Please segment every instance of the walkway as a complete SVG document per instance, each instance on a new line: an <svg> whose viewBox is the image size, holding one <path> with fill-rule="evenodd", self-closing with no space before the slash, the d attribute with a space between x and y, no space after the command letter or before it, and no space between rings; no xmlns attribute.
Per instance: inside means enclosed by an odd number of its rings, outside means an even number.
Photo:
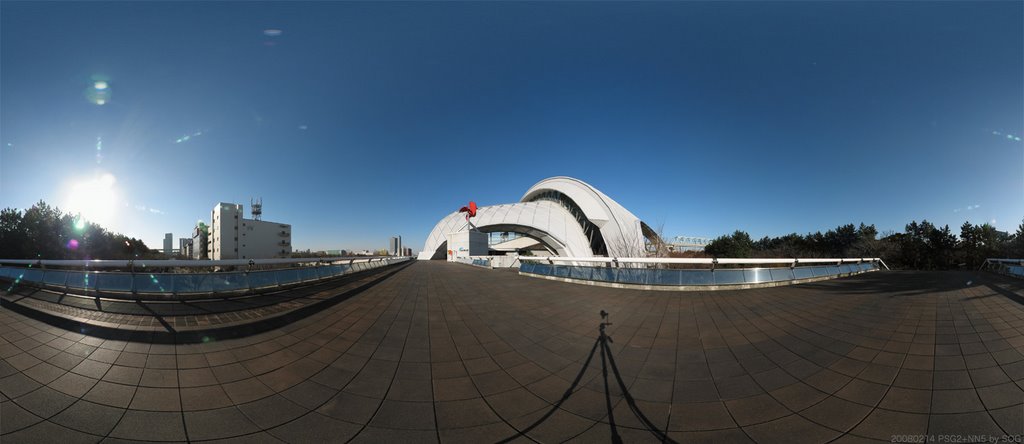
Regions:
<svg viewBox="0 0 1024 444"><path fill-rule="evenodd" d="M478 442L515 441L652 442L664 439L682 442L840 442L891 441L895 435L941 434L999 436L1024 432L1024 284L991 274L881 272L811 284L753 290L698 293L645 292L560 283L462 265L421 261L326 309L286 326L243 338L178 345L101 339L54 327L0 308L0 440L7 442L87 442L129 440L268 442ZM600 311L610 312L605 336L599 335Z"/></svg>

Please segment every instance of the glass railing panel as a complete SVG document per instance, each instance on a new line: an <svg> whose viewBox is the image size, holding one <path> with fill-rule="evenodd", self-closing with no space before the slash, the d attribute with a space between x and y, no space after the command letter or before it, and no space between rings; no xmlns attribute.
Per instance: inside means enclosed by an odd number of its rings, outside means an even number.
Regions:
<svg viewBox="0 0 1024 444"><path fill-rule="evenodd" d="M278 285L277 280L277 273L273 271L259 271L257 272L250 272L248 276L249 288L258 289L263 288L274 287Z"/></svg>
<svg viewBox="0 0 1024 444"><path fill-rule="evenodd" d="M19 275L19 277L22 282L41 283L43 279L43 270L36 268L25 268Z"/></svg>
<svg viewBox="0 0 1024 444"><path fill-rule="evenodd" d="M776 282L783 281L794 280L794 270L787 268L771 268L770 271L771 280Z"/></svg>
<svg viewBox="0 0 1024 444"><path fill-rule="evenodd" d="M720 269L713 272L716 285L726 285L743 284L745 281L743 270L731 269Z"/></svg>
<svg viewBox="0 0 1024 444"><path fill-rule="evenodd" d="M653 285L674 286L680 285L680 270L666 269L651 269L648 283Z"/></svg>
<svg viewBox="0 0 1024 444"><path fill-rule="evenodd" d="M285 269L276 271L277 275L277 280L280 285L284 285L293 284L300 282L300 279L297 270L293 269Z"/></svg>
<svg viewBox="0 0 1024 444"><path fill-rule="evenodd" d="M589 267L581 267L575 266L570 268L568 277L575 279L589 280L591 276L591 271Z"/></svg>
<svg viewBox="0 0 1024 444"><path fill-rule="evenodd" d="M213 293L213 275L209 273L190 273L188 274L177 274L173 275L175 293Z"/></svg>
<svg viewBox="0 0 1024 444"><path fill-rule="evenodd" d="M66 282L67 278L67 271L61 270L45 270L43 278L43 283L50 285L60 286L64 286Z"/></svg>
<svg viewBox="0 0 1024 444"><path fill-rule="evenodd" d="M310 281L314 281L318 279L315 268L311 267L304 267L297 270L298 271L299 279L304 282Z"/></svg>
<svg viewBox="0 0 1024 444"><path fill-rule="evenodd" d="M550 264L546 264L534 263L527 262L523 264L528 266L527 272L536 274L545 275L553 275L553 271Z"/></svg>
<svg viewBox="0 0 1024 444"><path fill-rule="evenodd" d="M568 277L569 271L569 267L564 265L553 265L553 275L559 277Z"/></svg>
<svg viewBox="0 0 1024 444"><path fill-rule="evenodd" d="M138 273L133 276L135 291L141 293L168 293L173 291L173 278L164 279L165 275L161 274Z"/></svg>
<svg viewBox="0 0 1024 444"><path fill-rule="evenodd" d="M97 273L97 278L96 289L99 291L126 292L131 292L132 290L133 281L132 274L128 273L117 273L113 272L105 273Z"/></svg>
<svg viewBox="0 0 1024 444"><path fill-rule="evenodd" d="M234 273L215 273L212 277L212 286L214 292L223 292L243 290L247 289L248 285L245 273L238 272Z"/></svg>
<svg viewBox="0 0 1024 444"><path fill-rule="evenodd" d="M769 269L763 268L756 268L752 269L747 269L743 270L744 278L745 283L760 283L767 282L771 281L771 278Z"/></svg>
<svg viewBox="0 0 1024 444"><path fill-rule="evenodd" d="M618 268L617 277L618 282L625 283L638 284L642 285L647 283L647 271L649 270L638 268Z"/></svg>
<svg viewBox="0 0 1024 444"><path fill-rule="evenodd" d="M814 277L821 277L828 276L830 273L828 268L823 266L810 267L810 268Z"/></svg>
<svg viewBox="0 0 1024 444"><path fill-rule="evenodd" d="M67 274L67 280L65 285L70 288L89 289L95 289L96 285L96 272L85 272L69 271Z"/></svg>
<svg viewBox="0 0 1024 444"><path fill-rule="evenodd" d="M854 272L854 265L852 264L843 264L839 266L840 270L840 273L844 274L848 274Z"/></svg>
<svg viewBox="0 0 1024 444"><path fill-rule="evenodd" d="M616 269L608 267L595 267L592 272L592 279L597 281L612 282L616 281Z"/></svg>
<svg viewBox="0 0 1024 444"><path fill-rule="evenodd" d="M714 285L714 278L710 270L678 270L680 273L680 285Z"/></svg>
<svg viewBox="0 0 1024 444"><path fill-rule="evenodd" d="M813 267L795 267L793 271L795 279L804 279L813 278L814 274L812 268Z"/></svg>

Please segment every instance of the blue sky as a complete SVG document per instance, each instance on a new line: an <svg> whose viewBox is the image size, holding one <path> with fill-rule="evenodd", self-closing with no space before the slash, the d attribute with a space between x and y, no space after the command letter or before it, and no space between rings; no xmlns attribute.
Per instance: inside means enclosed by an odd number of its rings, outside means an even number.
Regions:
<svg viewBox="0 0 1024 444"><path fill-rule="evenodd" d="M742 228L755 237L824 230L846 222L872 222L881 230L899 230L912 219L925 219L957 229L966 219L1014 232L1024 211L1024 55L1024 2L552 3L269 3L261 2L27 3L4 1L0 10L0 207L24 208L41 199L64 208L84 208L111 228L158 246L165 231L183 236L220 201L247 203L253 195L264 198L264 219L292 223L295 248L384 248L390 235L400 234L417 252L435 222L472 199L482 205L516 202L530 185L548 176L569 175L589 182L668 235L715 236ZM87 91L106 81L102 106Z"/></svg>

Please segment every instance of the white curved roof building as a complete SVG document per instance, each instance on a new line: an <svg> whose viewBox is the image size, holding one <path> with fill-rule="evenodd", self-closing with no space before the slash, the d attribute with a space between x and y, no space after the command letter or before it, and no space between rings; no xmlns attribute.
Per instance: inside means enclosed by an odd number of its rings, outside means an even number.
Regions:
<svg viewBox="0 0 1024 444"><path fill-rule="evenodd" d="M656 239L655 233L632 213L592 186L578 179L567 177L552 177L541 181L529 188L518 203L496 205L480 207L471 222L480 232L516 232L536 240L549 251L560 256L581 257L605 256L632 257L645 255L645 238ZM446 257L447 238L449 234L467 230L468 226L465 215L456 211L441 219L434 227L427 239L418 259L442 259Z"/></svg>

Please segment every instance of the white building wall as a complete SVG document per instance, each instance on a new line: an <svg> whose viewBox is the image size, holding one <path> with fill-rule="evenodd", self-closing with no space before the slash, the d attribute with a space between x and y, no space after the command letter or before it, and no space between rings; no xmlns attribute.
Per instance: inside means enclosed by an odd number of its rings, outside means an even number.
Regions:
<svg viewBox="0 0 1024 444"><path fill-rule="evenodd" d="M209 239L209 255L212 260L239 259L238 250L239 229L242 216L242 204L218 203L211 212L211 223Z"/></svg>
<svg viewBox="0 0 1024 444"><path fill-rule="evenodd" d="M268 221L260 221L243 218L243 208L241 204L220 203L212 210L209 240L209 255L212 260L231 259L253 259L285 257L292 253L291 236L291 225Z"/></svg>
<svg viewBox="0 0 1024 444"><path fill-rule="evenodd" d="M240 229L239 244L239 258L246 259L284 257L292 253L291 238L291 225L267 221L260 221L249 219L242 219Z"/></svg>

